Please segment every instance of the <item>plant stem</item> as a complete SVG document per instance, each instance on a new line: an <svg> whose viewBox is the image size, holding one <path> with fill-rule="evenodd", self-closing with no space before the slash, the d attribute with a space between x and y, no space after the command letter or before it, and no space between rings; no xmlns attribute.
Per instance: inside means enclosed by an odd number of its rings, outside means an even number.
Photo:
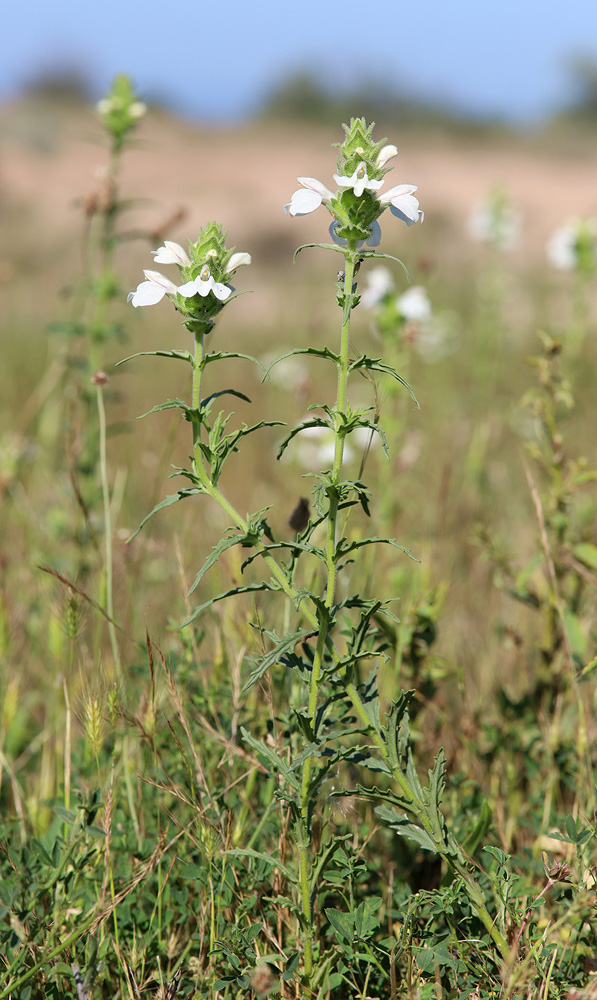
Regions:
<svg viewBox="0 0 597 1000"><path fill-rule="evenodd" d="M331 491L326 544L326 580L325 614L316 613L298 593L263 542L256 540L255 545L281 589L294 604L318 635L311 676L308 711L312 729L315 724L322 665L326 646L331 649L332 658L338 663L339 654L329 643L329 614L334 602L337 573L336 560L336 538L338 507L338 492ZM425 803L418 798L400 767L390 765L388 748L380 730L373 726L355 684L347 680L345 690L364 728L370 735L381 756L392 768L392 774L412 814L430 836L438 853L452 870L461 877L475 911L503 956L509 953L508 944L494 923L486 907L482 892L466 865L455 858L435 829L427 813ZM337 487L341 477L345 435L342 417L346 415L349 362L350 303L357 254L350 246L346 254L344 290L345 302L343 316L335 414L335 444L332 481ZM304 968L305 978L308 984L313 974L311 891L309 885L310 818L309 809L309 786L311 771L311 757L303 765L301 796L301 821L299 826L299 877L302 909L307 931L305 939ZM194 421L194 470L202 490L214 499L241 532L246 533L249 525L212 481L205 466L201 445L201 421ZM194 410L200 411L202 377L204 366L204 333L196 333L193 363L192 406Z"/></svg>
<svg viewBox="0 0 597 1000"><path fill-rule="evenodd" d="M102 385L96 385L96 391L99 425L100 471L102 490L104 521L105 564L105 600L108 619L108 627L117 678L121 681L121 663L115 627L113 623L114 616L113 595L113 563L111 517L111 508L107 466L106 441L106 419Z"/></svg>

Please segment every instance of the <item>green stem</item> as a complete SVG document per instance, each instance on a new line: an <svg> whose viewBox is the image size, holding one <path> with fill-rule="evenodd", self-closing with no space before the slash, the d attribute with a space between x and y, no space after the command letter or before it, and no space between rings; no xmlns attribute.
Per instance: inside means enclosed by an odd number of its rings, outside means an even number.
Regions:
<svg viewBox="0 0 597 1000"><path fill-rule="evenodd" d="M115 626L113 622L114 616L113 593L113 562L111 516L111 508L107 466L106 439L106 419L102 385L96 385L96 391L99 425L100 471L102 490L104 521L105 562L105 600L108 619L108 629L117 677L121 680L121 664Z"/></svg>
<svg viewBox="0 0 597 1000"><path fill-rule="evenodd" d="M326 547L327 579L324 616L316 614L288 580L285 573L260 540L256 546L277 583L317 633L318 638L313 664L309 696L309 718L313 727L315 722L324 651L329 644L329 612L333 605L336 586L337 570L335 560L338 502L337 493L330 498ZM482 892L465 865L452 857L444 843L439 841L423 802L419 801L399 765L391 769L403 797L411 804L409 810L431 837L438 853L455 873L461 877L477 914L503 956L509 953L508 943L494 924L485 904ZM299 878L303 913L308 930L305 940L304 973L308 983L313 973L311 894L309 888L309 855L310 841L308 800L311 763L310 757L303 766L301 794L301 824L299 850ZM197 424L194 446L195 471L202 488L221 508L241 532L246 533L248 524L212 482L205 466L200 446L201 425ZM350 307L344 306L337 390L336 415L346 415L349 359ZM372 724L355 684L347 681L346 691L364 728L370 735L382 758L389 764L389 751L381 733ZM196 334L193 367L192 406L199 411L201 401L201 386L204 363L204 334ZM336 436L332 480L337 486L341 477L345 437L341 416L336 416ZM355 248L349 248L346 257L344 290L347 301L352 294L356 256ZM336 663L340 657L332 645L331 654Z"/></svg>

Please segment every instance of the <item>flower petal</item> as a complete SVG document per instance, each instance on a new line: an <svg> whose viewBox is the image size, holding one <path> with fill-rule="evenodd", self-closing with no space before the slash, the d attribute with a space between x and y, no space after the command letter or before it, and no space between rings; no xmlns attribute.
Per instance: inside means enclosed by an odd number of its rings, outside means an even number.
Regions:
<svg viewBox="0 0 597 1000"><path fill-rule="evenodd" d="M225 301L230 295L233 290L223 283L217 282L212 278L210 280L212 285L211 289L216 297L221 301Z"/></svg>
<svg viewBox="0 0 597 1000"><path fill-rule="evenodd" d="M409 226L424 220L424 212L418 208L419 202L413 196L407 195L395 200L390 207L391 214L405 222Z"/></svg>
<svg viewBox="0 0 597 1000"><path fill-rule="evenodd" d="M160 247L157 251L152 251L155 261L162 264L173 263L182 266L189 266L191 262L184 248L177 243L170 241L165 241L164 246Z"/></svg>
<svg viewBox="0 0 597 1000"><path fill-rule="evenodd" d="M226 269L227 273L230 273L236 270L239 266L246 265L250 265L252 261L251 254L244 252L237 252L232 255Z"/></svg>
<svg viewBox="0 0 597 1000"><path fill-rule="evenodd" d="M361 197L365 189L375 191L383 186L384 181L369 179L365 162L361 161L351 176L349 177L342 175L334 174L334 179L339 187L348 188L353 188L356 197Z"/></svg>
<svg viewBox="0 0 597 1000"><path fill-rule="evenodd" d="M168 278L158 272L150 270L144 270L146 280L139 284L135 292L128 293L128 301L131 301L134 307L150 305L158 303L163 298L165 294L176 294L178 288Z"/></svg>
<svg viewBox="0 0 597 1000"><path fill-rule="evenodd" d="M194 296L198 291L197 285L198 279L194 279L178 287L178 292L185 298Z"/></svg>
<svg viewBox="0 0 597 1000"><path fill-rule="evenodd" d="M305 215L311 213L322 204L322 196L311 190L304 189L300 189L293 193L290 203L284 206L284 211L292 217Z"/></svg>
<svg viewBox="0 0 597 1000"><path fill-rule="evenodd" d="M398 151L396 145L390 144L383 147L380 151L376 160L376 164L379 168L383 168L388 161L390 159L397 155Z"/></svg>
<svg viewBox="0 0 597 1000"><path fill-rule="evenodd" d="M387 204L393 201L394 198L404 195L411 195L418 189L417 186L409 184L399 184L388 190L378 197L381 204Z"/></svg>
<svg viewBox="0 0 597 1000"><path fill-rule="evenodd" d="M332 194L324 184L315 178L309 177L297 177L298 182L302 187L312 191L320 195L322 200L331 200Z"/></svg>

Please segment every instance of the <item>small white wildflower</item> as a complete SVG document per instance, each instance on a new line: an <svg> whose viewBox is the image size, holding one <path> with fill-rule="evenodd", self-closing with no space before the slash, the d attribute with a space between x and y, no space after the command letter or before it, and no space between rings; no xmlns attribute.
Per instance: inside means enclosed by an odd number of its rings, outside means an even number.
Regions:
<svg viewBox="0 0 597 1000"><path fill-rule="evenodd" d="M184 248L177 243L170 241L165 241L164 245L157 250L152 252L156 263L166 264L171 263L181 266L190 266L191 262Z"/></svg>
<svg viewBox="0 0 597 1000"><path fill-rule="evenodd" d="M135 292L130 292L126 300L131 302L134 307L144 306L156 304L166 295L175 295L178 290L176 285L161 273L150 270L143 270L146 280L138 285Z"/></svg>
<svg viewBox="0 0 597 1000"><path fill-rule="evenodd" d="M297 179L302 188L293 193L291 198L291 202L284 206L284 211L292 217L305 215L310 213L317 209L324 202L329 202L332 197L332 193L321 182L314 178L308 177L298 177Z"/></svg>
<svg viewBox="0 0 597 1000"><path fill-rule="evenodd" d="M547 250L548 258L555 267L564 270L577 270L587 273L592 273L597 265L597 219L592 218L586 219L574 218L554 231L547 244Z"/></svg>
<svg viewBox="0 0 597 1000"><path fill-rule="evenodd" d="M334 174L333 177L339 187L344 188L352 188L356 197L361 197L365 190L377 191L383 186L384 180L379 180L369 179L365 162L361 161L353 173L350 177Z"/></svg>
<svg viewBox="0 0 597 1000"><path fill-rule="evenodd" d="M414 192L418 189L417 186L409 184L401 184L393 187L383 194L378 197L381 204L389 204L392 214L406 222L407 225L412 225L418 221L423 221L424 215L423 211L419 209L419 202L414 196Z"/></svg>
<svg viewBox="0 0 597 1000"><path fill-rule="evenodd" d="M177 292L186 298L199 294L202 297L206 297L211 291L221 301L225 301L230 295L232 291L229 287L221 283L215 281L207 265L204 265L197 277L179 287Z"/></svg>
<svg viewBox="0 0 597 1000"><path fill-rule="evenodd" d="M361 304L366 308L372 308L379 304L394 287L393 277L390 271L384 265L379 265L369 271L367 277L367 284L361 296Z"/></svg>
<svg viewBox="0 0 597 1000"><path fill-rule="evenodd" d="M421 286L412 286L396 300L396 307L405 320L414 322L423 323L430 319L432 314L431 305L425 289Z"/></svg>

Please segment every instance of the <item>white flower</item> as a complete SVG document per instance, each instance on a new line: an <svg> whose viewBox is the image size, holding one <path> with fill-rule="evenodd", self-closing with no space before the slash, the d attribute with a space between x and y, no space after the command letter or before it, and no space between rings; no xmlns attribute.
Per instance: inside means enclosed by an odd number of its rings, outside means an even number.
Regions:
<svg viewBox="0 0 597 1000"><path fill-rule="evenodd" d="M576 264L575 243L575 235L576 227L572 222L559 228L552 233L547 245L547 254L550 261L556 268L563 270L573 270Z"/></svg>
<svg viewBox="0 0 597 1000"><path fill-rule="evenodd" d="M250 265L252 261L251 255L246 252L237 252L233 253L227 266L226 271L230 274L234 272L239 266Z"/></svg>
<svg viewBox="0 0 597 1000"><path fill-rule="evenodd" d="M401 184L393 187L378 197L381 204L390 204L392 214L393 214L407 223L407 225L411 225L420 220L422 222L425 214L419 209L419 201L413 196L418 186L407 184Z"/></svg>
<svg viewBox="0 0 597 1000"><path fill-rule="evenodd" d="M552 234L547 247L548 256L554 266L564 270L577 270L589 273L594 271L597 261L597 219L592 218L584 219L575 218L569 220L567 224L559 228Z"/></svg>
<svg viewBox="0 0 597 1000"><path fill-rule="evenodd" d="M297 179L302 188L293 193L291 198L291 202L284 206L284 211L293 217L306 215L318 208L325 201L330 201L332 197L332 193L321 182L314 178L308 177L298 177Z"/></svg>
<svg viewBox="0 0 597 1000"><path fill-rule="evenodd" d="M485 201L478 204L473 210L468 221L468 230L471 237L480 242L490 243L503 250L511 250L515 248L519 240L520 234L520 215L510 207L502 193L498 190Z"/></svg>
<svg viewBox="0 0 597 1000"><path fill-rule="evenodd" d="M323 203L330 203L334 196L330 190L317 179L309 177L298 177L300 189L293 193L290 203L284 205L284 211L294 217L305 215L314 211ZM410 225L424 218L424 214L419 208L419 202L413 195L418 186L407 184L400 184L381 195L377 195L381 205L389 205L392 213ZM369 179L365 161L361 161L350 177L338 174L332 175L341 190L352 188L356 197L361 197L366 189L377 193L384 184L384 180ZM381 166L397 153L396 146L388 145L378 153L377 164ZM369 240L365 241L370 245L377 245Z"/></svg>
<svg viewBox="0 0 597 1000"><path fill-rule="evenodd" d="M171 263L181 266L190 266L191 262L185 250L177 243L170 241L165 241L165 245L152 252L156 263L166 264Z"/></svg>
<svg viewBox="0 0 597 1000"><path fill-rule="evenodd" d="M214 280L207 265L204 265L199 274L196 278L184 284L178 288L178 292L184 297L191 297L198 293L202 297L206 297L210 291L220 300L223 301L229 297L232 291L229 287Z"/></svg>
<svg viewBox="0 0 597 1000"><path fill-rule="evenodd" d="M333 177L339 187L346 188L352 188L356 197L361 197L365 189L373 191L376 191L383 186L384 180L379 180L369 179L367 173L367 168L365 162L361 161L353 173L350 177L334 174Z"/></svg>
<svg viewBox="0 0 597 1000"><path fill-rule="evenodd" d="M389 270L384 265L379 265L371 270L368 274L367 279L368 283L361 296L361 304L366 308L372 308L379 304L392 289L394 286L393 278Z"/></svg>
<svg viewBox="0 0 597 1000"><path fill-rule="evenodd" d="M174 295L179 291L172 281L160 273L152 270L143 270L146 280L139 284L135 292L128 293L127 301L131 301L134 307L157 304L166 294Z"/></svg>
<svg viewBox="0 0 597 1000"><path fill-rule="evenodd" d="M382 148L379 153L376 162L377 168L383 168L388 161L390 159L397 155L398 151L396 145L389 144Z"/></svg>
<svg viewBox="0 0 597 1000"><path fill-rule="evenodd" d="M421 286L412 286L396 300L396 306L401 315L405 320L420 323L424 323L431 318L431 304L428 298L426 290Z"/></svg>

